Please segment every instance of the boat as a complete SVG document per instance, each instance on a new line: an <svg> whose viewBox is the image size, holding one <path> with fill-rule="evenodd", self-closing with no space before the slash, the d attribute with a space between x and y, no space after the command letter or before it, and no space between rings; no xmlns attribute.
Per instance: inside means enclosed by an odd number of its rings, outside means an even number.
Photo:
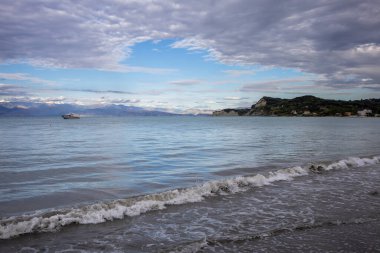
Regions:
<svg viewBox="0 0 380 253"><path fill-rule="evenodd" d="M66 114L62 115L62 118L65 119L80 119L80 116L78 114L70 113L71 114Z"/></svg>

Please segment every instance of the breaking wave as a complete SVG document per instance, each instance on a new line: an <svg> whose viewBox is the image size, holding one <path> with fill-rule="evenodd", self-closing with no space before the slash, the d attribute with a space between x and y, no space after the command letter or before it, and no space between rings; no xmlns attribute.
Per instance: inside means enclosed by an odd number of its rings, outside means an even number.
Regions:
<svg viewBox="0 0 380 253"><path fill-rule="evenodd" d="M362 158L352 157L329 164L312 164L304 167L299 166L278 170L264 175L258 174L251 176L239 176L220 180L210 181L194 187L182 189L177 189L160 193L130 198L98 203L76 208L58 210L42 214L26 215L15 217L11 217L0 220L0 239L8 239L19 235L37 232L49 232L58 230L62 227L72 224L95 224L122 218L136 216L149 211L165 209L168 205L178 205L188 203L199 202L210 196L225 195L246 191L253 188L265 186L277 181L290 180L296 177L305 176L311 173L322 173L330 170L354 168L380 163L380 156L375 156L371 158Z"/></svg>

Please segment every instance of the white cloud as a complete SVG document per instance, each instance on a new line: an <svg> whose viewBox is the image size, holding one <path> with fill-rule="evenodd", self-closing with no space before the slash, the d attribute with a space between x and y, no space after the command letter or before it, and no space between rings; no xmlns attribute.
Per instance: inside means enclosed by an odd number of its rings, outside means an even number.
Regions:
<svg viewBox="0 0 380 253"><path fill-rule="evenodd" d="M244 86L240 89L243 91L248 91L253 90L270 88L274 88L278 89L279 86L285 84L289 84L296 83L305 82L305 79L300 79L297 78L293 79L277 79L262 81L255 82L243 85Z"/></svg>
<svg viewBox="0 0 380 253"><path fill-rule="evenodd" d="M342 80L348 85L360 84L361 79L372 79L373 84L380 82L380 74L378 70L380 41L378 11L380 6L378 2L369 0L325 1L313 1L241 0L231 1L227 0L215 2L210 0L200 1L152 1L148 0L134 1L109 1L101 0L94 3L90 1L23 1L3 0L0 9L2 16L0 23L0 63L24 62L39 66L69 68L89 68L109 71L128 72L165 73L172 70L135 66L126 66L120 63L131 55L131 46L144 41L151 40L178 39L171 47L207 51L209 58L226 64L237 65L252 65L256 64L299 69L304 72L324 75L326 79L324 85L333 86L337 83L342 83L338 77L352 75L352 81Z"/></svg>
<svg viewBox="0 0 380 253"><path fill-rule="evenodd" d="M112 98L102 97L100 101L102 102L100 103L111 104L136 104L141 102L141 100L139 99L132 99L116 98Z"/></svg>
<svg viewBox="0 0 380 253"><path fill-rule="evenodd" d="M46 97L28 96L13 96L15 97L11 97L4 99L4 101L9 102L28 102L37 103L56 104L61 104L67 101L67 99L66 98L62 96L54 97Z"/></svg>
<svg viewBox="0 0 380 253"><path fill-rule="evenodd" d="M194 114L192 115L206 114L210 115L215 110L209 109L205 109L193 108L189 108L191 109L187 109L183 111L182 110L182 114Z"/></svg>
<svg viewBox="0 0 380 253"><path fill-rule="evenodd" d="M27 94L27 92L24 87L18 85L12 84L10 84L0 83L0 96L16 96L23 95Z"/></svg>
<svg viewBox="0 0 380 253"><path fill-rule="evenodd" d="M181 86L187 86L196 85L202 83L202 81L201 80L193 79L189 79L187 80L177 80L169 82L171 84Z"/></svg>
<svg viewBox="0 0 380 253"><path fill-rule="evenodd" d="M47 80L32 76L30 74L24 73L0 73L0 79L11 80L26 81L37 84L47 85L52 86L57 85L57 82L55 81Z"/></svg>
<svg viewBox="0 0 380 253"><path fill-rule="evenodd" d="M252 75L256 74L256 71L254 70L224 70L226 71L222 71L225 73L232 76L237 76L248 75Z"/></svg>
<svg viewBox="0 0 380 253"><path fill-rule="evenodd" d="M240 97L234 96L230 96L228 97L224 97L224 100L244 100L249 98L247 97Z"/></svg>

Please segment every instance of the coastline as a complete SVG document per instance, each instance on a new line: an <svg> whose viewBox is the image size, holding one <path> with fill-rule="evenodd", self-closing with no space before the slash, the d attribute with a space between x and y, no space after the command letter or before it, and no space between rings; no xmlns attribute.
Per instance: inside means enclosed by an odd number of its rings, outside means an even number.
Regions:
<svg viewBox="0 0 380 253"><path fill-rule="evenodd" d="M308 95L291 99L286 99L267 97L263 97L249 108L241 108L231 109L231 108L219 110L212 113L213 116L292 116L315 117L335 116L338 117L350 117L354 116L363 117L380 117L380 99L371 99L350 101L332 100L324 99Z"/></svg>

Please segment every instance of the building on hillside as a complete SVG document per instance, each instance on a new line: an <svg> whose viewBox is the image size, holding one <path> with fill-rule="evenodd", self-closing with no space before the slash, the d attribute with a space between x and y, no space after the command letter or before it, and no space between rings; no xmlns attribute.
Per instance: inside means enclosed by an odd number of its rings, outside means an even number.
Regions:
<svg viewBox="0 0 380 253"><path fill-rule="evenodd" d="M351 112L350 112L344 112L344 116L348 117L353 115L352 114Z"/></svg>
<svg viewBox="0 0 380 253"><path fill-rule="evenodd" d="M357 111L357 115L361 117L365 117L370 115L371 113L372 115L372 110L368 109L363 109L365 110Z"/></svg>
<svg viewBox="0 0 380 253"><path fill-rule="evenodd" d="M304 116L310 116L311 114L312 113L308 110L305 110L303 113Z"/></svg>

